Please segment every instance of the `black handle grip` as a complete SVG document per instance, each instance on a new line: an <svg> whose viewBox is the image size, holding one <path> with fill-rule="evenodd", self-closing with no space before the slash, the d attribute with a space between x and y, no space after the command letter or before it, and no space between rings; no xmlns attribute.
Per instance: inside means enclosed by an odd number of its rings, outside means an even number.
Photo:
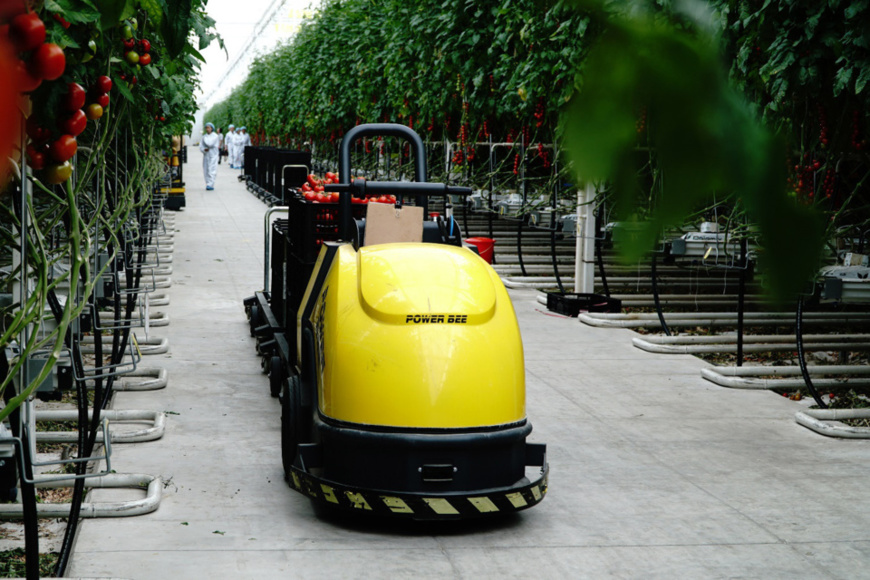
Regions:
<svg viewBox="0 0 870 580"><path fill-rule="evenodd" d="M350 184L333 184L325 186L325 191L332 192L348 192L355 197L363 197L367 195L407 195L418 196L422 195L429 196L472 195L471 187L451 186L442 183L398 182L391 181L385 182L377 182L358 179Z"/></svg>

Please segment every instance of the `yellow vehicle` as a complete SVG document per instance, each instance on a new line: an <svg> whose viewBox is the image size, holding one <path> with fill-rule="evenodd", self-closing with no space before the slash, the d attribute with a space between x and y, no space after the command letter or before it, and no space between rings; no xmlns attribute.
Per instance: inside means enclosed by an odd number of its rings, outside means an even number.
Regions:
<svg viewBox="0 0 870 580"><path fill-rule="evenodd" d="M329 187L339 192L340 241L323 243L295 315L295 341L295 352L281 357L292 363L282 383L282 452L286 476L291 487L322 504L367 513L425 519L443 519L485 516L518 511L539 504L547 490L546 446L525 441L532 429L525 413L525 379L522 340L511 301L501 281L490 265L461 243L457 224L425 220L421 242L365 245L365 221L351 221L351 196L388 193L414 198L427 209L428 195L468 194L471 190L425 182L425 153L419 136L403 125L361 125L348 132L341 145L340 178L348 179L350 144L362 136L387 135L407 138L415 149L417 183L357 181Z"/></svg>

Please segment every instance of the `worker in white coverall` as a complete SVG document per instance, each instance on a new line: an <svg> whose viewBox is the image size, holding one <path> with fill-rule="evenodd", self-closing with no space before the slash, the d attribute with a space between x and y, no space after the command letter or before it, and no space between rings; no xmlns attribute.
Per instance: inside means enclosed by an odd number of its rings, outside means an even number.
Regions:
<svg viewBox="0 0 870 580"><path fill-rule="evenodd" d="M251 140L246 131L246 127L242 126L236 134L236 158L235 167L240 170L243 166L243 163L245 147L251 145Z"/></svg>
<svg viewBox="0 0 870 580"><path fill-rule="evenodd" d="M206 186L206 190L214 190L214 184L217 173L218 159L219 154L220 138L214 131L214 125L206 122L205 131L201 139L199 147L203 154L203 169Z"/></svg>
<svg viewBox="0 0 870 580"><path fill-rule="evenodd" d="M236 134L234 125L230 124L228 128L227 132L224 138L224 146L227 151L228 162L231 168L234 168L234 158L235 144Z"/></svg>

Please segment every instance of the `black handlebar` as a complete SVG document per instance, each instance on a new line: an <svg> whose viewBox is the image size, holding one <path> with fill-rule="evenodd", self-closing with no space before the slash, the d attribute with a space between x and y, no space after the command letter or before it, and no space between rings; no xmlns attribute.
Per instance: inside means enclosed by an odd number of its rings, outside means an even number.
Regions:
<svg viewBox="0 0 870 580"><path fill-rule="evenodd" d="M333 184L324 186L326 192L347 192L356 197L364 197L368 195L407 195L418 196L423 195L427 196L472 195L472 189L468 187L452 186L443 183L415 182L374 182L356 178L352 183Z"/></svg>
<svg viewBox="0 0 870 580"><path fill-rule="evenodd" d="M339 175L342 183L349 183L351 168L350 149L354 142L360 138L370 136L388 136L404 138L410 143L414 150L415 182L426 182L427 178L426 155L424 143L418 134L407 126L397 124L379 123L357 125L344 135L340 145L339 160Z"/></svg>

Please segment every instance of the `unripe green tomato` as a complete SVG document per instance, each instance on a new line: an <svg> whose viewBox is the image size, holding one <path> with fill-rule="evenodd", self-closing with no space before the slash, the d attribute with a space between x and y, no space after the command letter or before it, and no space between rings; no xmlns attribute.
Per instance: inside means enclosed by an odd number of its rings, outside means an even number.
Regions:
<svg viewBox="0 0 870 580"><path fill-rule="evenodd" d="M123 29L122 30L122 35L124 39L129 39L133 38L133 29L128 25L124 25Z"/></svg>
<svg viewBox="0 0 870 580"><path fill-rule="evenodd" d="M126 61L131 65L136 65L139 61L139 54L134 51L128 51L125 56Z"/></svg>

